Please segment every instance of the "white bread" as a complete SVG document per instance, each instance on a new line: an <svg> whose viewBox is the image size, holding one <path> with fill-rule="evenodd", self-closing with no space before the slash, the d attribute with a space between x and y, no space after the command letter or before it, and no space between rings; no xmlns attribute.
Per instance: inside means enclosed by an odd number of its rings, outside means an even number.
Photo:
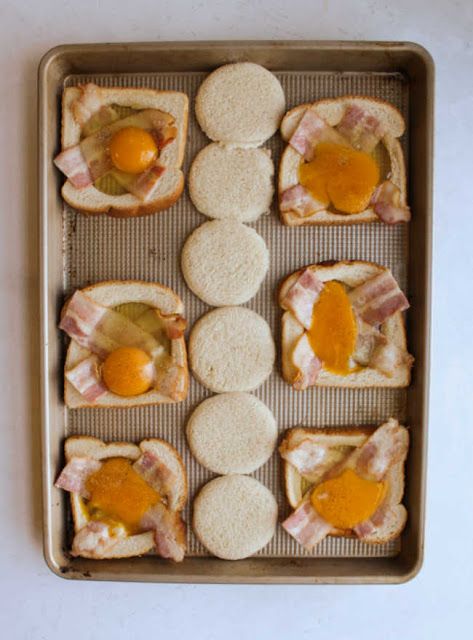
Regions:
<svg viewBox="0 0 473 640"><path fill-rule="evenodd" d="M233 560L245 558L257 552L269 543L273 536L276 528L278 508L275 498L267 488L255 479L242 475L229 475L216 478L208 483L201 489L194 502L193 511L193 528L196 535L204 546L214 555L222 559Z"/></svg>
<svg viewBox="0 0 473 640"><path fill-rule="evenodd" d="M285 109L285 96L279 80L269 71L260 65L249 62L240 62L219 67L204 80L198 91L195 104L196 117L202 129L210 139L229 146L244 147L258 147L274 134L279 125Z"/></svg>
<svg viewBox="0 0 473 640"><path fill-rule="evenodd" d="M166 315L183 313L184 307L179 297L169 288L160 284L137 281L103 281L81 290L96 302L105 306L114 307L132 302L144 304L157 309ZM130 398L124 397L108 392L91 404L64 378L64 393L65 403L69 408L104 407L130 407L175 402L170 398L155 390ZM178 365L184 368L185 376L185 384L179 399L186 398L188 386L188 371L186 346L184 337L171 342L173 360ZM74 367L91 353L71 340L66 354L65 371Z"/></svg>
<svg viewBox="0 0 473 640"><path fill-rule="evenodd" d="M132 194L112 195L101 192L93 185L80 189L75 188L69 181L65 182L61 192L64 199L68 204L83 213L94 214L104 213L116 217L128 217L151 214L169 207L181 196L184 185L184 176L181 170L187 135L188 113L188 98L186 94L175 91L157 91L150 89L112 88L101 88L104 104L139 109L158 109L173 116L177 130L177 137L160 152L160 163L167 168L160 178L156 191L150 201L143 202ZM80 95L80 88L70 87L64 90L62 104L62 130L61 137L62 149L78 144L81 136L81 126L74 117L71 105Z"/></svg>
<svg viewBox="0 0 473 640"><path fill-rule="evenodd" d="M236 220L242 222L253 222L261 215L269 212L274 190L273 182L274 168L269 149L232 149L213 143L203 148L196 156L191 167L188 180L190 197L197 209L210 218Z"/></svg>
<svg viewBox="0 0 473 640"><path fill-rule="evenodd" d="M342 118L348 104L356 104L378 119L385 127L387 132L375 149L374 156L381 168L381 181L388 178L401 190L401 205L406 205L407 198L405 162L401 146L398 139L404 133L405 127L404 119L398 110L390 103L374 98L355 96L345 96L337 98L322 100L309 104L302 104L288 111L281 122L281 135L285 141L289 141L303 115L308 108L312 109L332 126L336 126ZM315 213L304 218L292 212L281 212L281 218L284 223L290 226L346 224L353 224L379 221L379 218L372 208L368 207L365 211L355 214L347 214L337 213L332 209ZM287 189L299 183L299 167L302 159L299 153L288 145L284 151L280 162L278 182L279 197Z"/></svg>
<svg viewBox="0 0 473 640"><path fill-rule="evenodd" d="M211 306L227 306L245 303L256 294L269 268L269 253L263 238L253 229L233 220L214 220L205 223L193 231L184 244L181 255L181 265L183 274L188 286L198 297Z"/></svg>
<svg viewBox="0 0 473 640"><path fill-rule="evenodd" d="M286 433L285 439L290 433L293 444L298 440L312 440L318 444L331 447L328 453L330 460L334 464L341 461L357 447L361 446L376 429L372 427L364 427L352 428L348 430L307 428L302 428L289 429ZM387 499L391 508L390 516L382 526L377 528L370 536L363 538L364 542L375 544L385 543L399 536L404 528L407 518L407 509L400 503L403 497L405 482L405 458L391 467L386 477L388 485ZM295 509L305 495L323 479L314 477L309 481L302 477L295 467L284 459L284 475L286 496L291 507ZM329 535L334 536L352 537L355 535L352 530L344 530L333 528ZM404 436L407 442L409 438L407 429L404 429Z"/></svg>
<svg viewBox="0 0 473 640"><path fill-rule="evenodd" d="M373 368L366 367L347 375L338 375L322 369L316 381L316 386L343 387L407 387L410 383L411 363L407 358L405 363L397 367L395 374L390 377ZM342 261L333 263L323 263L308 266L318 277L322 281L336 280L352 288L386 270L383 266L364 261ZM290 311L285 311L282 317L282 369L284 379L291 384L296 373L291 357L292 352L297 341L304 331L303 327ZM386 320L381 326L380 331L400 349L407 354L407 342L404 318L402 312L397 312ZM302 269L288 276L282 283L279 292L279 304L284 309L282 301L286 293L295 282L302 271Z"/></svg>
<svg viewBox="0 0 473 640"><path fill-rule="evenodd" d="M242 307L227 307L213 310L199 319L192 329L189 341L189 352L191 368L198 381L209 389L217 393L239 391L252 391L262 384L271 374L275 357L275 347L270 328L266 321L252 310Z"/></svg>
<svg viewBox="0 0 473 640"><path fill-rule="evenodd" d="M175 507L169 507L179 511L183 508L187 499L187 479L184 465L178 452L168 443L159 439L151 439L142 441L138 446L131 443L116 442L107 444L97 438L85 436L74 436L67 439L65 443L65 455L67 463L73 456L90 457L97 460L119 457L127 458L136 461L144 451L151 450L174 472L179 489L179 493ZM108 553L87 555L81 555L95 559L104 559L132 557L145 554L155 547L153 532L149 532L126 536L115 545ZM86 508L83 498L77 494L71 493L71 504L75 534L89 522Z"/></svg>
<svg viewBox="0 0 473 640"><path fill-rule="evenodd" d="M218 474L252 473L269 459L274 449L277 438L277 427L275 419L269 408L255 396L245 393L228 393L214 396L203 401L193 412L187 424L187 439L191 452L201 465Z"/></svg>

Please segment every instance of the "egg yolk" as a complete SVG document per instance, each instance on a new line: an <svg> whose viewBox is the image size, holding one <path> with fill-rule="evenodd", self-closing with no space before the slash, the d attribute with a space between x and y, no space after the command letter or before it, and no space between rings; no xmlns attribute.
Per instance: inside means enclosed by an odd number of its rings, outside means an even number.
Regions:
<svg viewBox="0 0 473 640"><path fill-rule="evenodd" d="M160 500L159 494L133 469L131 461L124 458L111 458L104 461L100 469L89 476L86 482L86 488L90 494L90 499L86 506L90 517L109 521L122 523L130 533L134 534L140 531L140 522L146 511Z"/></svg>
<svg viewBox="0 0 473 640"><path fill-rule="evenodd" d="M318 300L314 306L311 326L308 332L308 338L313 351L321 361L325 369L339 375L346 375L351 372L350 363L350 357L355 348L357 335L357 326L353 308L343 285L336 281L330 281L325 283Z"/></svg>
<svg viewBox="0 0 473 640"><path fill-rule="evenodd" d="M301 164L299 170L299 181L318 200L327 207L331 202L338 211L349 214L361 212L367 208L373 191L380 179L379 167L373 158L368 154L349 147L333 143L319 143L315 149L314 158L309 162Z"/></svg>
<svg viewBox="0 0 473 640"><path fill-rule="evenodd" d="M382 482L375 482L363 479L350 469L346 469L340 476L323 482L314 489L311 495L311 502L316 511L328 522L336 528L343 529L351 529L360 523L370 518L380 505L386 493L386 485Z"/></svg>
<svg viewBox="0 0 473 640"><path fill-rule="evenodd" d="M111 159L115 167L124 172L132 174L137 174L142 172L149 168L154 162L158 153L158 149L152 136L146 130L136 127L127 127L116 132L112 137L110 144L110 153Z"/></svg>
<svg viewBox="0 0 473 640"><path fill-rule="evenodd" d="M153 368L151 359L143 350L133 347L120 347L108 355L102 367L102 376L106 386L111 392L121 396L132 396L139 395L149 390L153 380Z"/></svg>

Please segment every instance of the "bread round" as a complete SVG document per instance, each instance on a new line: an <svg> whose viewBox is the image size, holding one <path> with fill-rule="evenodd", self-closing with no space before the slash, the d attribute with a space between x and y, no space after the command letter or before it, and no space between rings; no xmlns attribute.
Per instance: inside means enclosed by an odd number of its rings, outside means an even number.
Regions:
<svg viewBox="0 0 473 640"><path fill-rule="evenodd" d="M269 325L263 318L253 311L243 307L228 307L211 311L197 321L192 330L189 342L189 348L191 367L195 376L204 386L217 393L237 391L251 391L261 385L271 374L275 357L275 346Z"/></svg>
<svg viewBox="0 0 473 640"><path fill-rule="evenodd" d="M195 105L196 117L201 127L210 139L234 146L259 146L275 133L285 111L285 96L279 80L270 72L262 66L248 62L224 65L213 72L202 82L197 95Z"/></svg>
<svg viewBox="0 0 473 640"><path fill-rule="evenodd" d="M201 542L213 555L223 559L233 560L245 558L259 551L272 539L276 527L278 510L276 500L270 491L258 481L250 477L241 475L231 475L216 478L204 486L194 501L193 522L194 531Z"/></svg>
<svg viewBox="0 0 473 640"><path fill-rule="evenodd" d="M211 218L222 219L233 219L242 222L255 221L260 215L269 211L274 191L273 184L274 167L268 149L253 149L229 148L213 143L202 149L194 160L189 173L189 194L194 204L199 211Z"/></svg>
<svg viewBox="0 0 473 640"><path fill-rule="evenodd" d="M251 473L265 463L273 452L277 437L277 428L275 419L268 407L255 396L245 393L229 393L211 397L205 400L195 409L187 424L187 439L192 453L201 465L218 474Z"/></svg>
<svg viewBox="0 0 473 640"><path fill-rule="evenodd" d="M200 299L212 306L226 306L242 304L254 296L257 292L268 270L269 264L269 253L263 238L253 229L233 220L215 220L204 223L189 236L184 245L181 256L182 271L188 286Z"/></svg>

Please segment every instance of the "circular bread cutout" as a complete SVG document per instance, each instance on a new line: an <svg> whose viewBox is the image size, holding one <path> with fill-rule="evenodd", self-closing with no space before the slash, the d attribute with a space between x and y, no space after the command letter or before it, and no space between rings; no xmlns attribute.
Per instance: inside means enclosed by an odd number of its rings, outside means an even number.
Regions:
<svg viewBox="0 0 473 640"><path fill-rule="evenodd" d="M269 252L263 239L255 230L235 221L229 220L215 220L204 223L189 236L184 245L181 256L182 271L187 284L194 294L208 304L214 306L226 306L242 304L254 296L257 292L268 270L269 264Z"/></svg>
<svg viewBox="0 0 473 640"><path fill-rule="evenodd" d="M264 149L252 149L230 148L213 143L202 149L194 160L189 173L189 194L196 208L202 213L211 218L237 220L241 222L255 221L260 215L269 211L274 191L273 183L274 167L269 151Z"/></svg>
<svg viewBox="0 0 473 640"><path fill-rule="evenodd" d="M275 419L268 407L255 396L245 393L229 393L211 397L203 401L192 414L187 425L187 439L192 453L201 465L218 474L251 473L265 463L273 452L277 437L277 428Z"/></svg>
<svg viewBox="0 0 473 640"><path fill-rule="evenodd" d="M213 555L223 559L233 560L245 558L257 552L269 543L275 532L278 510L276 500L270 491L258 481L250 477L241 475L231 475L216 478L203 487L194 501L193 520L194 531L201 542Z"/></svg>
<svg viewBox="0 0 473 640"><path fill-rule="evenodd" d="M192 330L189 341L189 350L191 367L195 376L204 386L217 393L254 390L266 380L271 373L275 357L275 347L270 328L266 321L255 312L243 307L228 307L211 311L197 321Z"/></svg>
<svg viewBox="0 0 473 640"><path fill-rule="evenodd" d="M202 83L197 94L195 106L196 116L201 127L210 139L234 146L259 146L275 133L285 112L285 99L284 92L279 81L273 74L263 67L253 63L246 62L225 65L212 72Z"/></svg>

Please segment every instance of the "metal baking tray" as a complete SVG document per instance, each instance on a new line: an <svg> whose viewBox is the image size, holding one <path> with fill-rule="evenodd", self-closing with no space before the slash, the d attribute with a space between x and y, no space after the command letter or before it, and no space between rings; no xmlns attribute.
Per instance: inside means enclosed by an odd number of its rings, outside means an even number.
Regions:
<svg viewBox="0 0 473 640"><path fill-rule="evenodd" d="M429 359L433 97L434 70L431 56L417 44L360 42L218 42L64 45L47 52L39 67L39 191L41 222L41 351L44 554L53 572L66 578L166 582L279 583L400 583L413 577L421 567L423 554ZM100 84L182 90L192 99L205 74L222 64L246 59L269 67L280 79L286 92L287 107L321 98L354 93L385 98L402 110L408 125L403 141L408 171L409 199L413 214L412 223L393 227L381 224L323 227L287 228L280 223L275 201L271 212L253 225L268 243L271 259L270 272L258 294L247 305L268 319L278 343L280 315L274 296L279 280L302 265L328 259L366 259L390 266L413 305L407 315L409 348L416 358L412 384L408 389L312 389L298 394L281 380L279 359L270 379L256 393L274 412L281 432L296 425L337 427L378 424L392 414L410 426L411 444L406 473L407 481L405 500L409 513L408 525L399 540L373 547L350 538L328 538L312 553L304 552L279 526L272 542L254 557L232 563L210 557L188 528L189 555L182 564L172 564L152 555L126 560L96 561L70 557L71 527L67 496L52 486L63 461L63 438L73 434L88 434L103 438L138 441L145 437L162 437L172 442L184 457L190 481L190 501L184 517L190 522L192 499L199 487L213 476L193 459L185 443L184 426L193 408L210 393L192 379L188 399L180 404L128 409L66 410L62 396L63 366L66 341L57 328L59 310L66 296L75 289L100 280L134 278L162 282L182 295L190 325L209 308L188 290L179 271L179 254L185 237L207 219L196 211L186 193L169 211L144 218L119 220L104 216L90 217L75 213L60 198L61 177L51 162L60 147L60 101L64 87L91 80ZM275 493L282 518L289 512L282 486L280 461L277 453L254 475ZM185 172L198 150L208 143L191 110ZM265 146L271 149L277 167L283 145L277 133Z"/></svg>

